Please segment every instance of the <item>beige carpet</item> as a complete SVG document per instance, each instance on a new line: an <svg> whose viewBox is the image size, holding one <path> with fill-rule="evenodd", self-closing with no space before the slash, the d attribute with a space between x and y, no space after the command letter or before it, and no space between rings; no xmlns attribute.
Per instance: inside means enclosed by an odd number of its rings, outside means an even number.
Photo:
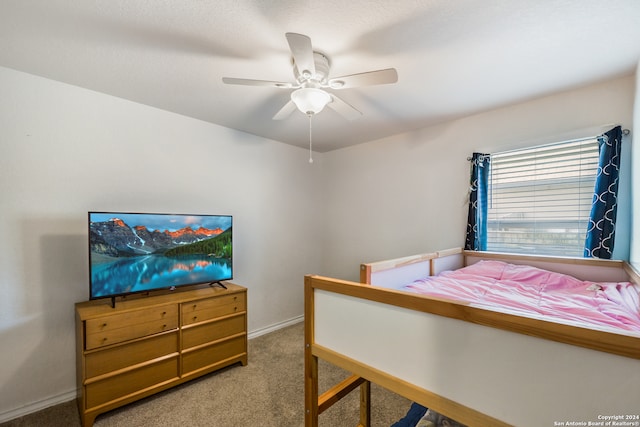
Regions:
<svg viewBox="0 0 640 427"><path fill-rule="evenodd" d="M94 425L98 427L154 427L158 426L213 427L255 426L266 427L304 427L304 395L303 324L301 323L249 340L249 362L247 366L236 365L99 416ZM74 400L1 424L0 427L60 427L81 426ZM388 427L403 416L411 405L409 401L373 384L372 389L372 418L374 427ZM355 392L319 416L321 427L354 427L358 425L359 393ZM344 371L321 361L319 369L320 391L325 390L347 376Z"/></svg>

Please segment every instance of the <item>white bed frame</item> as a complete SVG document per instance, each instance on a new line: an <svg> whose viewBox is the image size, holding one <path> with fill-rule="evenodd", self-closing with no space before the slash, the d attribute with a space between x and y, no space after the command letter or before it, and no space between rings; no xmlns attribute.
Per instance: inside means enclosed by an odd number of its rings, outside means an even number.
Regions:
<svg viewBox="0 0 640 427"><path fill-rule="evenodd" d="M640 282L638 272L625 262L600 260L499 254L455 249L362 265L360 270L362 284L312 275L305 277L305 427L317 427L319 414L359 386L361 395L360 426L370 427L370 381L471 427L502 426L539 427L567 425L571 422L607 422L613 416L622 416L620 420L640 423L640 340L640 334L589 328L486 310L463 304L395 290L397 286L446 270L472 264L482 259L497 259L516 264L526 264L572 275L582 280ZM318 357L343 368L354 374L320 395L318 391Z"/></svg>

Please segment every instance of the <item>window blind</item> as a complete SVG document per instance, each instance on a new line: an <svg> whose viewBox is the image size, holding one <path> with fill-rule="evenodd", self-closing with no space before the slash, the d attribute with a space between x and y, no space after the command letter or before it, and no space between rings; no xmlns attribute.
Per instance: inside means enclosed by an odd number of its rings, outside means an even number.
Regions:
<svg viewBox="0 0 640 427"><path fill-rule="evenodd" d="M489 184L489 202L487 222L487 250L504 252L570 256L582 256L598 165L598 143L596 137L582 140L564 142L531 148L492 154Z"/></svg>

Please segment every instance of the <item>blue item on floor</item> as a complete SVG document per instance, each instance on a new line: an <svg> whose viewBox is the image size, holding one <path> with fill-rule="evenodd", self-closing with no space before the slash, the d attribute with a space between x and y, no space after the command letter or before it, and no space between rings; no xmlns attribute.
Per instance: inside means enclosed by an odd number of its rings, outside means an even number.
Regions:
<svg viewBox="0 0 640 427"><path fill-rule="evenodd" d="M425 414L427 412L427 408L423 406L413 402L407 413L403 418L392 425L391 427L415 427L420 420Z"/></svg>

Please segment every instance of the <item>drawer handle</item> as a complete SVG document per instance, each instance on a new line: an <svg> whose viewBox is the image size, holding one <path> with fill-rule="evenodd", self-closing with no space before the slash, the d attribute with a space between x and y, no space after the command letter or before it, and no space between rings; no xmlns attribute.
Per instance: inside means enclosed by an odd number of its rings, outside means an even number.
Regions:
<svg viewBox="0 0 640 427"><path fill-rule="evenodd" d="M193 321L196 321L197 320L197 316L194 316L193 319Z"/></svg>
<svg viewBox="0 0 640 427"><path fill-rule="evenodd" d="M166 311L163 311L161 316L163 317L166 316L167 312L166 314Z"/></svg>
<svg viewBox="0 0 640 427"><path fill-rule="evenodd" d="M102 326L103 329L107 327L107 323L103 323Z"/></svg>
<svg viewBox="0 0 640 427"><path fill-rule="evenodd" d="M102 340L103 343L107 341L107 337L104 337Z"/></svg>
<svg viewBox="0 0 640 427"><path fill-rule="evenodd" d="M236 306L234 306L234 311L237 311L238 309L238 307Z"/></svg>
<svg viewBox="0 0 640 427"><path fill-rule="evenodd" d="M193 304L193 309L195 310L197 306L196 304Z"/></svg>

